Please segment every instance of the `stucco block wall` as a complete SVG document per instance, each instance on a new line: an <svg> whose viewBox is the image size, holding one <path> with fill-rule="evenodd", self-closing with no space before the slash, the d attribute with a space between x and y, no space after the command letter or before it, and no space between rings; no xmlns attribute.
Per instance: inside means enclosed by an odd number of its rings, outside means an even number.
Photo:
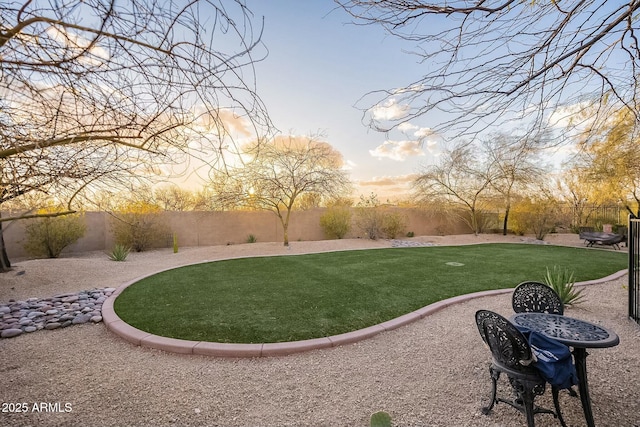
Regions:
<svg viewBox="0 0 640 427"><path fill-rule="evenodd" d="M160 219L167 225L168 234L161 241L162 246L171 247L171 233L176 233L180 247L197 246L207 246L245 243L249 235L254 235L258 242L283 242L283 230L279 219L274 213L266 211L253 211L249 212L163 212ZM412 231L416 236L423 235L463 234L470 232L468 227L460 221L444 215L415 208L387 208L388 211L397 211L406 216L406 232ZM87 228L85 236L64 250L63 254L68 253L103 250L110 251L114 244L112 225L113 217L107 212L88 212L83 215ZM292 212L289 227L289 238L290 242L321 240L326 238L320 225L320 217L326 211L325 207L308 210ZM25 220L4 224L4 237L9 257L12 259L28 257L23 247L25 233L24 228L30 220ZM366 238L363 232L355 227L355 212L351 230L345 238Z"/></svg>

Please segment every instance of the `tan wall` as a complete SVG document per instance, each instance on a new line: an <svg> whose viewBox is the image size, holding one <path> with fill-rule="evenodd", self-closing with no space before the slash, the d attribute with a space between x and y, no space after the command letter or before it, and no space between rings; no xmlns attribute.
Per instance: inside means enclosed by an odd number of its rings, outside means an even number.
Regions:
<svg viewBox="0 0 640 427"><path fill-rule="evenodd" d="M274 213L265 211L256 212L164 212L162 215L168 227L169 232L161 245L171 246L171 233L176 233L180 247L197 246L207 246L244 243L250 234L254 235L259 242L283 242L283 233L280 221ZM425 235L463 234L470 232L468 227L460 222L445 217L441 214L435 214L415 208L387 208L390 210L402 212L406 216L407 222L406 232L412 231L416 236ZM109 251L113 246L114 242L111 226L112 218L110 214L102 212L88 212L83 215L87 225L86 235L62 252L67 253L103 250ZM290 242L321 240L325 239L320 223L320 216L325 212L324 207L310 210L292 212L289 228L289 238ZM28 257L23 248L24 228L28 220L4 224L4 237L10 259ZM346 238L366 237L354 224Z"/></svg>

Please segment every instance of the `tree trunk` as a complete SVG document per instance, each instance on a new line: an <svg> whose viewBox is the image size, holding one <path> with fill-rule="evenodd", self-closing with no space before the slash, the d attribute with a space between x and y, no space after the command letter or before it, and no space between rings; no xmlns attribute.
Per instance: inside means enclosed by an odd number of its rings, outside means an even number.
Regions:
<svg viewBox="0 0 640 427"><path fill-rule="evenodd" d="M3 224L0 220L0 252L1 250L0 259L0 272L5 272L10 270L11 266L6 249L3 232L3 228L2 226ZM1 212L0 215L1 218Z"/></svg>
<svg viewBox="0 0 640 427"><path fill-rule="evenodd" d="M288 229L289 220L290 214L290 210L287 210L286 218L284 218L280 215L279 215L283 229L284 242L284 246L289 246Z"/></svg>
<svg viewBox="0 0 640 427"><path fill-rule="evenodd" d="M508 220L510 209L510 208L508 205L505 210L505 215L503 225L503 235L506 236L508 231Z"/></svg>

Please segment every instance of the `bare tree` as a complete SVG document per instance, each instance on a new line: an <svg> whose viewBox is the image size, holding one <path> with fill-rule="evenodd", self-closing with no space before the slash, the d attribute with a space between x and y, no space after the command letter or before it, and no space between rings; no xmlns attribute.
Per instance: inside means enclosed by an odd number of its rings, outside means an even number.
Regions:
<svg viewBox="0 0 640 427"><path fill-rule="evenodd" d="M414 183L414 189L418 200L422 202L433 203L452 214L459 216L470 228L476 234L480 233L482 228L481 217L490 191L493 178L491 174L491 165L479 156L479 150L471 144L462 143L443 153L438 164L427 166L419 176Z"/></svg>
<svg viewBox="0 0 640 427"><path fill-rule="evenodd" d="M181 188L176 185L169 185L154 189L153 193L153 198L157 204L161 206L164 211L182 211L193 210L196 204L195 196L193 192Z"/></svg>
<svg viewBox="0 0 640 427"><path fill-rule="evenodd" d="M503 223L503 235L507 235L509 214L512 206L513 197L520 193L524 193L528 186L546 180L545 169L541 163L541 148L544 144L544 136L537 135L532 137L501 134L496 134L483 142L483 149L486 153L487 161L489 165L492 189L500 195L505 212Z"/></svg>
<svg viewBox="0 0 640 427"><path fill-rule="evenodd" d="M640 120L638 70L640 66L640 48L638 44L637 12L640 8L640 0L613 1L578 0L564 1L542 0L453 0L445 2L421 0L334 0L353 17L356 24L381 26L389 33L414 45L412 53L425 68L425 74L403 87L373 92L363 98L371 127L385 131L414 118L444 111L449 118L432 127L434 131L449 131L455 138L466 134L474 137L485 129L514 122L526 123L534 134L550 123L592 101L603 109L610 105L624 105ZM391 108L395 114L375 114L380 109Z"/></svg>
<svg viewBox="0 0 640 427"><path fill-rule="evenodd" d="M111 188L138 178L173 174L172 167L196 156L212 167L221 157L219 153L234 146L233 131L258 135L270 126L265 110L253 87L253 63L267 55L260 42L261 27L254 29L251 14L242 1L194 0L185 3L148 0L66 0L57 2L26 0L0 3L0 205L34 192L44 192L66 208L55 215L73 212L78 195L99 185ZM0 222L37 216L33 211L2 218Z"/></svg>
<svg viewBox="0 0 640 427"><path fill-rule="evenodd" d="M267 144L255 143L245 147L245 155L249 158L241 167L229 168L229 174L221 175L215 184L219 200L226 206L233 204L238 207L269 210L275 213L280 220L283 230L285 247L289 244L288 229L291 213L299 199L305 195L314 194L329 199L343 196L351 191L350 182L344 169L342 155L327 143L319 140L317 136L305 137L297 137L290 136L276 138Z"/></svg>

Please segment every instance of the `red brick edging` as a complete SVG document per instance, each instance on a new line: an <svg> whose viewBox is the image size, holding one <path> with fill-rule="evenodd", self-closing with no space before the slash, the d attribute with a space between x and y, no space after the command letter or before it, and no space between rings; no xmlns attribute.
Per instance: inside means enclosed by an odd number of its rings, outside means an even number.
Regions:
<svg viewBox="0 0 640 427"><path fill-rule="evenodd" d="M477 298L504 294L512 292L513 288L477 292L453 297L434 303L412 312L388 321L362 329L334 336L291 342L251 344L239 344L192 341L158 336L135 328L125 322L115 313L114 306L115 299L125 289L143 278L160 273L156 272L121 285L103 304L102 309L103 321L109 330L133 344L181 354L193 354L222 357L256 357L279 356L353 343L373 336L385 331L390 331L435 313L449 306ZM617 279L627 274L626 269L600 279L575 283L579 286L598 284Z"/></svg>

